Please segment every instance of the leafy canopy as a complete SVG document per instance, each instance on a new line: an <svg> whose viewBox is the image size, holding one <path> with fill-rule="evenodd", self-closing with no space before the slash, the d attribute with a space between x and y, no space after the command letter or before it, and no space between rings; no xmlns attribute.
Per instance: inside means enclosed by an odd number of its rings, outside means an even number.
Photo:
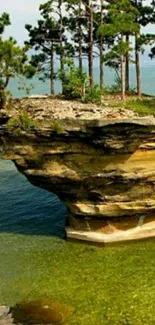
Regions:
<svg viewBox="0 0 155 325"><path fill-rule="evenodd" d="M111 0L108 9L108 21L110 21L106 24L102 24L99 28L99 34L101 34L107 36L116 36L120 34L126 35L124 34L128 33L133 34L139 31L139 24L135 22L137 13L137 10L131 4L130 0L120 0L118 4L118 0Z"/></svg>
<svg viewBox="0 0 155 325"><path fill-rule="evenodd" d="M10 25L10 18L8 14L9 13L4 12L0 17L0 34L2 34L3 33L6 26Z"/></svg>
<svg viewBox="0 0 155 325"><path fill-rule="evenodd" d="M18 46L16 42L13 38L9 38L8 40L4 40L0 39L0 84L3 89L7 87L10 80L10 78L12 78L16 76L24 75L27 77L31 77L34 73L35 72L33 67L32 66L28 64L28 58L26 54L26 48L22 48Z"/></svg>

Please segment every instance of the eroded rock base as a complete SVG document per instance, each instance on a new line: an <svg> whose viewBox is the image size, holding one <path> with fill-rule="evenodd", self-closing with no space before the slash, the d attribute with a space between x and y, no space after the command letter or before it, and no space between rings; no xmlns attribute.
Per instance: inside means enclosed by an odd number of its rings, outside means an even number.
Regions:
<svg viewBox="0 0 155 325"><path fill-rule="evenodd" d="M95 244L100 246L104 246L107 244L111 244L119 242L131 241L147 239L151 238L155 238L155 220L151 220L151 217L149 222L149 219L148 222L143 224L143 225L140 224L133 228L126 230L122 230L118 228L115 228L114 225L109 225L109 232L107 226L107 232L88 231L76 230L70 227L67 228L67 235L68 241L79 241L91 244Z"/></svg>
<svg viewBox="0 0 155 325"><path fill-rule="evenodd" d="M63 324L66 319L67 318L72 314L73 308L70 306L51 301L45 300L40 300L42 301L37 301L21 302L15 305L14 307L10 308L6 306L0 306L0 325L55 325L59 325Z"/></svg>

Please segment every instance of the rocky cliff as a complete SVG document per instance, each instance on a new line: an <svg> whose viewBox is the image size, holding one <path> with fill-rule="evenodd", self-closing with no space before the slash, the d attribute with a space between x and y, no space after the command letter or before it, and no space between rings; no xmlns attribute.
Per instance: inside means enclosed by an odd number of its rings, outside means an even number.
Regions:
<svg viewBox="0 0 155 325"><path fill-rule="evenodd" d="M19 171L23 173L31 183L56 194L66 205L68 209L69 221L68 233L70 237L86 240L101 242L116 240L137 238L155 235L155 119L151 117L139 117L128 111L99 108L94 105L88 105L80 104L77 110L76 104L62 101L42 99L25 100L16 103L15 108L12 112L1 114L0 121L0 149L2 158L13 160ZM27 114L27 130L24 130L24 126L18 122L23 107ZM30 124L30 118L36 123Z"/></svg>

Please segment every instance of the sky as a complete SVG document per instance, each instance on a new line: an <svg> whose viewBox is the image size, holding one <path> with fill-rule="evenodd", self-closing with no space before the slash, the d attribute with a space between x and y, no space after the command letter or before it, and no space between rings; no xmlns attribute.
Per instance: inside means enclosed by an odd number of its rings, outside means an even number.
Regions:
<svg viewBox="0 0 155 325"><path fill-rule="evenodd" d="M38 17L39 13L38 9L41 2L46 2L46 0L0 0L0 13L4 12L5 11L9 13L11 18L12 25L11 26L6 28L5 37L13 36L20 44L23 44L24 40L26 40L28 36L26 31L24 27L26 23L30 24L35 25ZM155 34L155 25L153 26L148 26L145 30L145 32L154 32ZM145 3L149 4L151 0L145 0Z"/></svg>
<svg viewBox="0 0 155 325"><path fill-rule="evenodd" d="M12 36L22 45L23 41L27 38L27 33L24 27L26 23L29 23L35 26L38 15L38 8L41 1L40 0L0 0L0 13L4 12L5 11L9 13L11 18L12 25L11 26L6 28L5 37Z"/></svg>

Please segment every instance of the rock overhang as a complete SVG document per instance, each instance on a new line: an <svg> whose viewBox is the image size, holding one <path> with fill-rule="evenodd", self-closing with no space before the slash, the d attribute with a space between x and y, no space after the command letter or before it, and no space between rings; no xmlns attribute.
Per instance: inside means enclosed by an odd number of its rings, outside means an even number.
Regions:
<svg viewBox="0 0 155 325"><path fill-rule="evenodd" d="M57 194L66 205L68 209L70 229L67 234L72 237L76 233L75 238L80 239L80 232L89 233L100 234L104 243L104 237L109 235L109 241L111 235L121 231L123 236L129 236L129 232L133 228L133 233L138 229L140 220L143 220L140 231L145 227L155 227L154 223L155 217L155 119L152 117L129 116L109 118L109 114L103 118L97 119L68 118L65 114L56 119L52 116L50 117L49 124L43 123L29 131L22 130L19 134L14 133L12 128L8 127L7 121L10 117L1 122L0 134L2 151L2 158L13 160L20 172L24 174L32 184L43 188L49 191ZM141 235L137 232L137 239Z"/></svg>

